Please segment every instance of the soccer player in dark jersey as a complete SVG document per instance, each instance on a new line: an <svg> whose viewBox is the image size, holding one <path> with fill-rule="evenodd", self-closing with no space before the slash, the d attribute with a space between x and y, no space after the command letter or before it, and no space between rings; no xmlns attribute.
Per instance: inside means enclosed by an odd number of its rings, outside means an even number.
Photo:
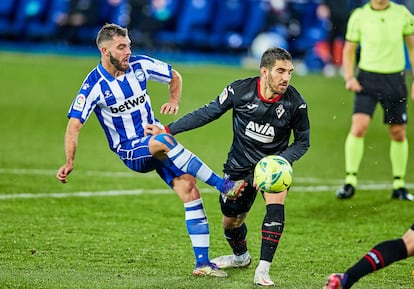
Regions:
<svg viewBox="0 0 414 289"><path fill-rule="evenodd" d="M186 115L165 127L166 131L173 135L199 127L216 120L228 111L232 109L233 123L233 140L223 172L233 180L245 180L246 186L241 194L223 195L219 199L223 216L222 222L225 237L234 254L219 257L212 260L219 268L240 267L248 266L251 262L251 257L248 251L246 238L247 230L245 220L258 192L253 182L253 169L260 159L267 155L280 155L292 164L306 153L310 145L310 125L308 115L307 104L302 96L290 83L293 70L292 58L289 52L281 48L270 48L263 53L260 65L260 76L237 80L228 85L219 96L208 104ZM266 211L262 226L262 239L260 257L254 278L254 284L262 286L275 286L268 273L284 228L285 218L284 204L289 190L276 194L261 192L266 204ZM149 131L155 134L161 131L156 125L146 127ZM294 137L293 142L288 142L292 133Z"/></svg>
<svg viewBox="0 0 414 289"><path fill-rule="evenodd" d="M356 263L344 273L334 273L329 276L325 284L325 289L348 289L360 279L365 276L373 272L381 269L395 262L414 256L414 223L409 230L400 238L392 240L387 240L380 243L375 246Z"/></svg>
<svg viewBox="0 0 414 289"><path fill-rule="evenodd" d="M354 11L349 18L347 26L346 39L343 51L343 64L345 84L346 89L354 92L355 96L351 127L345 142L345 179L343 187L336 192L337 198L342 199L350 198L354 195L357 184L357 175L364 151L364 139L377 104L380 103L384 112L383 122L389 127L389 134L391 139L389 153L391 164L393 180L392 199L414 201L414 196L409 193L405 185L405 177L408 158L408 142L406 136L407 110L407 89L405 81L405 64L404 39L412 68L414 64L414 18L405 6L394 3L388 0L372 0ZM356 55L358 46L360 46L360 56L357 71L356 66ZM411 85L411 94L414 99L414 89Z"/></svg>
<svg viewBox="0 0 414 289"><path fill-rule="evenodd" d="M105 133L110 148L129 169L142 173L156 171L163 181L175 191L184 204L186 227L192 243L196 262L193 274L223 277L228 275L209 260L209 227L200 193L195 181L195 177L216 188L223 194L239 189L243 182L235 182L227 178L221 178L196 156L177 142L173 136L168 134L147 135L144 128L148 123L164 127L155 116L147 89L147 82L151 80L168 85L169 101L161 106L161 114L177 114L182 88L181 75L168 64L146 55L131 55L130 41L127 30L115 24L105 24L98 33L96 42L101 55L101 61L86 77L68 112L69 119L65 136L65 145L66 163L59 168L56 177L60 182L65 183L74 166L75 155L78 144L78 136L81 129L90 116L94 112Z"/></svg>

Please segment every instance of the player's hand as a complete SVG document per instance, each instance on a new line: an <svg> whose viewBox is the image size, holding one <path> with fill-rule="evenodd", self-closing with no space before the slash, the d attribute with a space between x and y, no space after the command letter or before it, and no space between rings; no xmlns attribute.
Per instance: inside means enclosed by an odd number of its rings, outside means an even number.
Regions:
<svg viewBox="0 0 414 289"><path fill-rule="evenodd" d="M362 89L363 88L359 82L355 77L353 77L345 81L345 88L348 90L355 92L360 92Z"/></svg>
<svg viewBox="0 0 414 289"><path fill-rule="evenodd" d="M160 112L163 114L172 114L176 115L177 114L179 109L179 105L176 103L166 103L162 105L161 108Z"/></svg>
<svg viewBox="0 0 414 289"><path fill-rule="evenodd" d="M157 125L152 124L148 124L144 129L144 134L145 136L150 135L155 135L163 133L166 133L165 129L162 128Z"/></svg>
<svg viewBox="0 0 414 289"><path fill-rule="evenodd" d="M71 173L73 169L73 165L67 164L65 164L59 169L56 175L56 178L62 183L67 183L67 176Z"/></svg>

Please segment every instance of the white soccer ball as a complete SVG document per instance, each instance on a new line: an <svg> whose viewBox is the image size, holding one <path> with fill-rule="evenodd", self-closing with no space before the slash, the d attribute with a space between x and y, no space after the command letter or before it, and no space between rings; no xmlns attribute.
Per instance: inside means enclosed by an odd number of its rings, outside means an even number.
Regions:
<svg viewBox="0 0 414 289"><path fill-rule="evenodd" d="M284 191L290 187L292 183L293 179L293 172L292 168L290 164L287 160L282 157L275 155L270 155L263 158L259 161L255 167L254 174L254 180L256 185L258 189L264 192L273 193L279 193Z"/></svg>

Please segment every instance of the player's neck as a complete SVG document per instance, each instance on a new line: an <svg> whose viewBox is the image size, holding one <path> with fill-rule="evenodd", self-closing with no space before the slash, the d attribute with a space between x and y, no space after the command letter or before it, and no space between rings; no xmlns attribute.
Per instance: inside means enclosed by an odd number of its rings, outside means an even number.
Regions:
<svg viewBox="0 0 414 289"><path fill-rule="evenodd" d="M276 100L280 99L280 94L275 93L270 90L263 79L262 77L258 82L258 87L260 95L259 95L261 99L270 102L272 102Z"/></svg>
<svg viewBox="0 0 414 289"><path fill-rule="evenodd" d="M102 65L106 71L110 74L115 78L116 78L120 76L125 74L125 71L118 70L115 66L109 63L109 64L103 61L102 60Z"/></svg>
<svg viewBox="0 0 414 289"><path fill-rule="evenodd" d="M383 10L389 7L389 1L371 1L370 4L372 9L375 10Z"/></svg>

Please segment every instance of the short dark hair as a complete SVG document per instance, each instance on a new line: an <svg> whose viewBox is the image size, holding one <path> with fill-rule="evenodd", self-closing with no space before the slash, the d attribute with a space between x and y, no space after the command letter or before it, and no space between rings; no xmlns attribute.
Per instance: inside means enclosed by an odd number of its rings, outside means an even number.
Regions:
<svg viewBox="0 0 414 289"><path fill-rule="evenodd" d="M287 60L292 61L292 57L291 55L286 49L278 47L274 47L272 48L268 48L263 54L261 58L260 67L262 67L271 68L274 64L276 60Z"/></svg>
<svg viewBox="0 0 414 289"><path fill-rule="evenodd" d="M96 42L96 43L99 48L101 44L105 41L112 40L114 36L120 36L125 37L129 34L127 28L124 28L116 24L109 24L107 23L100 29L97 35Z"/></svg>

